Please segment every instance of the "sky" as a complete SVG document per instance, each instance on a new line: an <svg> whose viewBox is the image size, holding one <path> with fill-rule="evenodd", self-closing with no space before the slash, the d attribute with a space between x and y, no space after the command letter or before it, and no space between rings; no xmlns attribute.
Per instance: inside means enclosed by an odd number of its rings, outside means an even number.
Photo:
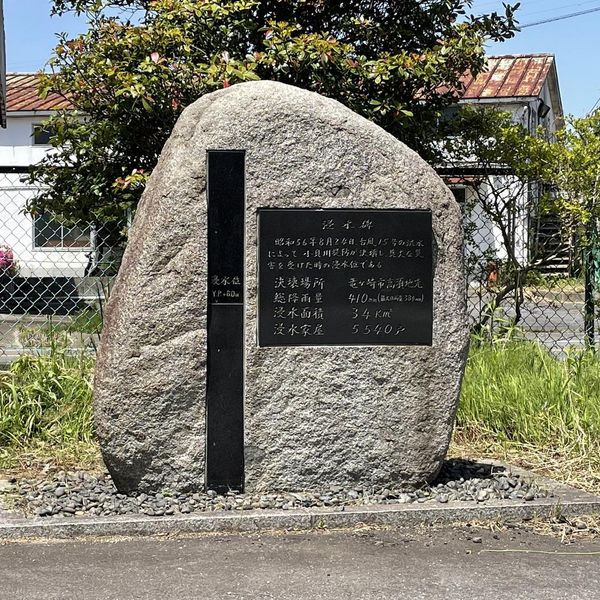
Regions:
<svg viewBox="0 0 600 600"><path fill-rule="evenodd" d="M502 43L488 45L488 54L552 53L556 56L558 74L565 113L584 117L600 100L600 71L597 67L600 62L600 10L583 15L529 27L525 27L512 39ZM43 68L56 42L56 32L66 32L72 35L85 30L85 23L70 15L50 18L50 0L4 0L7 67L8 72L34 72ZM600 0L522 0L517 19L522 25L600 7ZM472 9L475 14L501 10L502 2L497 0L475 0Z"/></svg>
<svg viewBox="0 0 600 600"><path fill-rule="evenodd" d="M600 62L600 11L530 27L525 27L507 42L488 44L488 55L535 53L549 53L555 55L563 106L565 113L584 117L594 106L600 97L600 70L597 66ZM530 23L553 18L572 13L600 7L600 0L524 0L516 15L521 26ZM475 0L473 7L475 13L488 12L501 10L502 2L490 0Z"/></svg>

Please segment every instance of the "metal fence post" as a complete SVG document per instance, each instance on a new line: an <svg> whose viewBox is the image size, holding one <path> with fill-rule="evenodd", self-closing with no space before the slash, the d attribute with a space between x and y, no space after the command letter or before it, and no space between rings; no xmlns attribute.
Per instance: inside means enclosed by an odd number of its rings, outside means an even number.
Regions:
<svg viewBox="0 0 600 600"><path fill-rule="evenodd" d="M584 327L586 346L591 349L595 349L595 329L596 295L600 289L600 246L598 242L598 231L597 220L592 214L586 226L586 246L584 252L585 293L584 300Z"/></svg>
<svg viewBox="0 0 600 600"><path fill-rule="evenodd" d="M594 248L590 240L584 251L584 270L585 274L584 291L584 330L586 347L593 349L595 345L595 317L594 290L595 269L594 260Z"/></svg>

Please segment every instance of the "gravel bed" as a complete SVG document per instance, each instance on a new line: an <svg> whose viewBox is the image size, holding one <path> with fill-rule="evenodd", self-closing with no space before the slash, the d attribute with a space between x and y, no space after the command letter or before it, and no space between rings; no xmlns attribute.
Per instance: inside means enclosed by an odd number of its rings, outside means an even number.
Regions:
<svg viewBox="0 0 600 600"><path fill-rule="evenodd" d="M255 509L284 509L323 507L336 507L343 511L345 506L408 503L442 503L468 501L483 503L489 500L505 499L521 502L547 497L547 491L501 467L461 460L452 460L446 462L438 478L431 485L416 489L395 487L364 489L343 489L338 486L331 486L318 493L313 492L244 494L234 490L221 494L213 490L201 493L175 494L168 491L153 495L142 493L127 495L118 493L108 473L102 474L91 474L81 471L55 473L44 479L22 479L13 481L4 494L10 494L15 509L29 515L42 517L103 516L140 514L151 516L175 515L212 511L239 511Z"/></svg>

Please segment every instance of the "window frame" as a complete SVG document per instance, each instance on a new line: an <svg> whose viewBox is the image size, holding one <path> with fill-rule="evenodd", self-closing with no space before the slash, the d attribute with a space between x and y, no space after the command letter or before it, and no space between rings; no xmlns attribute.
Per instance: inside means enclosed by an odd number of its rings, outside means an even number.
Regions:
<svg viewBox="0 0 600 600"><path fill-rule="evenodd" d="M37 244L38 235L36 235L36 220L44 215L32 215L32 222L31 226L32 238L32 250L36 252L89 252L93 250L94 246L94 230L90 223L86 225L89 229L89 235L85 238L86 243L85 245L77 246L64 246L64 228L69 229L69 227L61 223L57 222L61 229L61 245L53 246L41 246Z"/></svg>
<svg viewBox="0 0 600 600"><path fill-rule="evenodd" d="M449 185L448 187L452 193L457 204L463 208L466 204L466 197L467 185ZM463 198L459 200L456 193L457 191Z"/></svg>

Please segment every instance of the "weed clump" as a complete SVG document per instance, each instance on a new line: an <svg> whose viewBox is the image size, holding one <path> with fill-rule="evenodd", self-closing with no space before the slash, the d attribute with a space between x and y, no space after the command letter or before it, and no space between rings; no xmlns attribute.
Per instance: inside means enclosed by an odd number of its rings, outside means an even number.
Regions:
<svg viewBox="0 0 600 600"><path fill-rule="evenodd" d="M511 336L486 342L478 338L472 345L466 369L457 418L457 438L461 444L475 444L480 450L482 440L486 440L489 447L503 448L506 452L504 458L527 457L527 466L547 467L546 473L592 490L600 490L600 360L592 350L568 350L565 359L558 359L540 344Z"/></svg>
<svg viewBox="0 0 600 600"><path fill-rule="evenodd" d="M92 437L92 385L94 358L81 352L76 354L55 340L47 353L21 355L11 366L9 371L0 373L0 448L24 447L33 441L37 441L60 445L82 442L90 442Z"/></svg>

